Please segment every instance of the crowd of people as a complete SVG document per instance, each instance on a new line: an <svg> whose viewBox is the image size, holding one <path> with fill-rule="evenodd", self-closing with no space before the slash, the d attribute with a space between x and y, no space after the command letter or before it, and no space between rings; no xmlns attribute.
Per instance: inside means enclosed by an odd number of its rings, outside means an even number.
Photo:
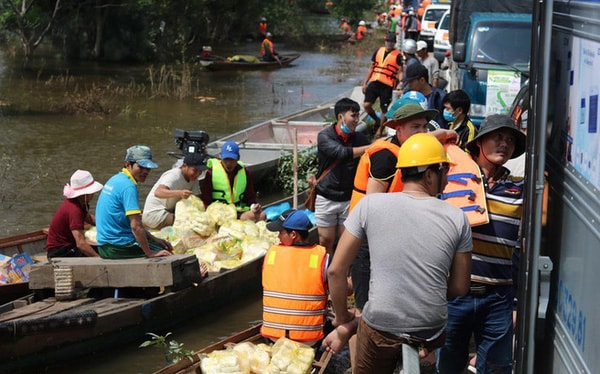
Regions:
<svg viewBox="0 0 600 374"><path fill-rule="evenodd" d="M177 202L193 195L199 197L207 208L214 200L236 206L239 219L256 221L265 219L265 215L257 198L251 173L240 160L239 146L234 142L228 141L223 144L220 159L214 158L205 161L204 156L198 153L186 154L180 167L175 167L163 173L148 194L143 211L139 203L138 184L144 182L152 169L159 168L152 158L151 148L143 145L135 145L126 150L123 168L103 185L95 181L90 171L76 170L63 192L65 199L51 220L46 246L48 258L59 257L100 257L110 259L169 256L174 252L170 242L152 235L150 231L173 225L175 218L175 207ZM90 226L96 226L96 243L89 243L84 237L85 229ZM101 193L96 204L95 216L90 213L90 203L97 192Z"/></svg>
<svg viewBox="0 0 600 374"><path fill-rule="evenodd" d="M447 93L440 85L439 68L429 55L426 43L416 40L409 27L397 50L397 35L391 24L382 46L375 51L363 81L364 109L376 122L370 135L358 131L360 103L342 97L334 106L335 121L318 133L315 216L319 243L311 243L307 236L313 225L303 210L288 210L266 226L279 234L280 243L268 249L263 266L263 336L273 340L283 336L337 353L349 344L352 373L393 373L401 359L403 344L418 346L424 363L434 364L438 373L461 373L469 363L469 343L472 337L477 347L475 367L478 373L511 373L513 329L513 252L519 240L523 198L523 177L514 177L504 165L525 152L525 135L516 129L510 117L501 113L488 116L478 130L469 119L470 99L462 89ZM196 194L207 207L215 200L235 205L240 220L266 220L254 188L251 172L241 161L237 143L226 141L221 150L221 157L205 160L197 154L186 155L182 164L163 173L150 191L143 210L139 204L138 183L143 183L152 169L158 168L148 147L140 144L127 149L122 170L102 185L87 171L77 170L64 188L65 199L51 221L47 244L48 258L68 256L99 256L108 259L167 256L172 253L171 243L153 236L149 230L173 225L176 202ZM467 167L480 170L486 222L471 223L461 208L441 199L446 186ZM265 21L260 27L264 57L277 59ZM88 224L97 226L97 245L85 241L84 230ZM97 192L96 217L90 214L90 204ZM328 300L335 314L327 329ZM410 9L400 27L407 27L414 12ZM448 156L452 146L458 146L461 157ZM348 294L354 294L354 305L348 306ZM344 18L341 28L351 31ZM375 110L375 101L379 100L380 115ZM393 92L399 92L399 98L392 102Z"/></svg>

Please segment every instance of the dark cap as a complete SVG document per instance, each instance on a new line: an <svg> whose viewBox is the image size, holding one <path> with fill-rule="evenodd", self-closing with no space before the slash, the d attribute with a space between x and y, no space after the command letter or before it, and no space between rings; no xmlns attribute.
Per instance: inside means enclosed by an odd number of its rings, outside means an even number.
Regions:
<svg viewBox="0 0 600 374"><path fill-rule="evenodd" d="M204 155L203 155L199 153L191 153L187 155L186 155L183 161L184 164L195 168L199 170L206 170L207 168Z"/></svg>
<svg viewBox="0 0 600 374"><path fill-rule="evenodd" d="M288 209L283 212L274 220L268 223L267 224L266 226L269 231L273 231L276 232L280 231L283 227L283 223L288 216L293 212L296 210L294 209Z"/></svg>
<svg viewBox="0 0 600 374"><path fill-rule="evenodd" d="M387 33L385 39L386 42L396 42L396 34L394 33Z"/></svg>
<svg viewBox="0 0 600 374"><path fill-rule="evenodd" d="M526 149L526 135L519 131L516 127L511 117L505 114L494 114L487 116L481 125L478 134L471 141L466 144L466 147L472 155L479 155L479 147L476 142L485 135L500 129L506 128L511 130L515 137L515 149L510 159L514 159L524 153Z"/></svg>
<svg viewBox="0 0 600 374"><path fill-rule="evenodd" d="M429 79L429 74L427 68L421 64L414 63L414 64L409 65L406 69L405 75L404 76L404 80L407 82L411 81L415 79L424 78L427 82Z"/></svg>

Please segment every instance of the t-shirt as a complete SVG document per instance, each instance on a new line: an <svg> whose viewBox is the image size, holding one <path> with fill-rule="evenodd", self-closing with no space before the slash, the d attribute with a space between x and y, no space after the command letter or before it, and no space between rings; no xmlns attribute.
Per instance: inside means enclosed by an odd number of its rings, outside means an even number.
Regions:
<svg viewBox="0 0 600 374"><path fill-rule="evenodd" d="M87 214L86 210L78 203L77 199L65 199L61 204L55 213L50 224L46 245L46 249L48 252L62 248L72 248L76 247L76 241L72 233L73 230L84 230L84 221Z"/></svg>
<svg viewBox="0 0 600 374"><path fill-rule="evenodd" d="M142 219L143 223L150 227L159 227L166 217L167 213L174 213L176 204L181 199L180 197L162 198L155 197L155 192L160 185L164 185L171 190L191 190L194 195L198 196L200 193L200 189L198 180L187 181L182 172L181 168L177 167L169 170L163 173L153 187L146 198Z"/></svg>
<svg viewBox="0 0 600 374"><path fill-rule="evenodd" d="M345 222L345 229L356 238L368 238L371 267L371 274L368 300L363 310L362 318L373 328L399 336L405 333L439 329L445 326L447 319L447 279L455 253L468 252L472 250L471 228L465 214L459 209L434 197L414 197L403 193L367 194L353 210Z"/></svg>
<svg viewBox="0 0 600 374"><path fill-rule="evenodd" d="M371 178L390 183L396 171L397 157L390 151L386 149L383 149L371 155L371 160L369 173ZM399 142L396 136L392 136L388 141L399 146Z"/></svg>
<svg viewBox="0 0 600 374"><path fill-rule="evenodd" d="M136 241L131 229L129 215L141 214L141 210L139 205L137 184L135 180L128 170L124 168L121 172L110 178L106 183L99 196L96 208L97 241L98 245L110 244L115 245L125 245L130 244Z"/></svg>

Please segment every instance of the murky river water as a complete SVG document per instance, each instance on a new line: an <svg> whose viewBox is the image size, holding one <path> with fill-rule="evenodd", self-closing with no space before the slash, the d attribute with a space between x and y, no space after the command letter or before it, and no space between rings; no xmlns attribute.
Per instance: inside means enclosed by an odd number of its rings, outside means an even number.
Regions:
<svg viewBox="0 0 600 374"><path fill-rule="evenodd" d="M88 169L101 183L119 171L127 148L135 144L149 145L160 168L152 172L145 183L140 186L140 198L144 201L149 190L162 172L168 169L174 160L166 152L177 151L173 139L174 129L205 130L214 139L273 117L297 111L340 95L361 83L367 68L369 55L354 55L297 51L303 54L292 67L269 72L221 72L194 71L194 96L214 97L214 100L151 98L132 98L119 103L121 110L107 116L61 115L38 109L38 105L59 102L61 97L107 77L118 83L144 78L147 74L146 66L134 66L86 64L56 67L63 62L54 60L51 55L38 59L34 70L39 74L24 78L15 67L21 62L0 53L0 104L9 106L0 106L0 237L47 227L54 212L62 200L62 189L75 169ZM249 295L248 299L235 303L210 315L203 316L173 331L173 338L185 344L188 349L196 348L248 326L250 322L260 318L260 295ZM105 373L110 372L151 372L165 363L160 351L153 348L137 349L137 343L70 364L69 372ZM51 76L77 78L79 86L65 84L63 90L57 90L55 85L49 84ZM236 53L255 54L259 45L251 44L237 48ZM232 51L216 50L220 54L229 55ZM293 52L280 45L279 50Z"/></svg>

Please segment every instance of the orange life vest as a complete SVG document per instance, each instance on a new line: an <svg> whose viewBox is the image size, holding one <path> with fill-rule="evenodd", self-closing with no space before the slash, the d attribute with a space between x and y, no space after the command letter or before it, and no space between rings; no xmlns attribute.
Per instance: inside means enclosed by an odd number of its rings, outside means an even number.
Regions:
<svg viewBox="0 0 600 374"><path fill-rule="evenodd" d="M259 32L262 36L266 35L267 29L267 23L262 21L259 24L258 30Z"/></svg>
<svg viewBox="0 0 600 374"><path fill-rule="evenodd" d="M325 269L326 251L324 247L319 245L304 247L275 245L270 248L264 258L262 278L263 288L263 324L261 328L261 336L276 339L285 336L292 340L302 342L310 342L317 341L325 336L323 331L327 302L327 286L324 273Z"/></svg>
<svg viewBox="0 0 600 374"><path fill-rule="evenodd" d="M351 32L351 26L345 21L343 21L340 26L341 31L347 33Z"/></svg>
<svg viewBox="0 0 600 374"><path fill-rule="evenodd" d="M274 52L273 48L273 44L269 39L265 38L261 44L261 55L264 56L273 56ZM267 46L267 48L264 47Z"/></svg>
<svg viewBox="0 0 600 374"><path fill-rule="evenodd" d="M386 47L380 47L376 55L374 69L369 81L371 82L378 81L393 88L397 85L397 74L400 68L397 62L397 59L400 53L398 50L393 50L386 54Z"/></svg>
<svg viewBox="0 0 600 374"><path fill-rule="evenodd" d="M393 153L396 158L397 158L400 147L389 141L381 139L377 141L370 146L361 157L356 172L354 182L354 186L351 197L349 211L351 211L354 207L366 194L367 185L370 174L371 163L370 156L381 150L386 149ZM401 174L400 169L397 169L390 183L386 192L401 192L403 189L403 184L401 180Z"/></svg>
<svg viewBox="0 0 600 374"><path fill-rule="evenodd" d="M366 35L367 30L366 26L359 25L357 28L357 33L356 31L357 36L357 40L362 40Z"/></svg>
<svg viewBox="0 0 600 374"><path fill-rule="evenodd" d="M445 145L446 151L451 160L455 164L450 167L447 177L448 182L441 196L442 199L464 211L472 227L488 223L489 218L486 201L485 189L480 168L470 155L465 152L459 147L453 144Z"/></svg>

